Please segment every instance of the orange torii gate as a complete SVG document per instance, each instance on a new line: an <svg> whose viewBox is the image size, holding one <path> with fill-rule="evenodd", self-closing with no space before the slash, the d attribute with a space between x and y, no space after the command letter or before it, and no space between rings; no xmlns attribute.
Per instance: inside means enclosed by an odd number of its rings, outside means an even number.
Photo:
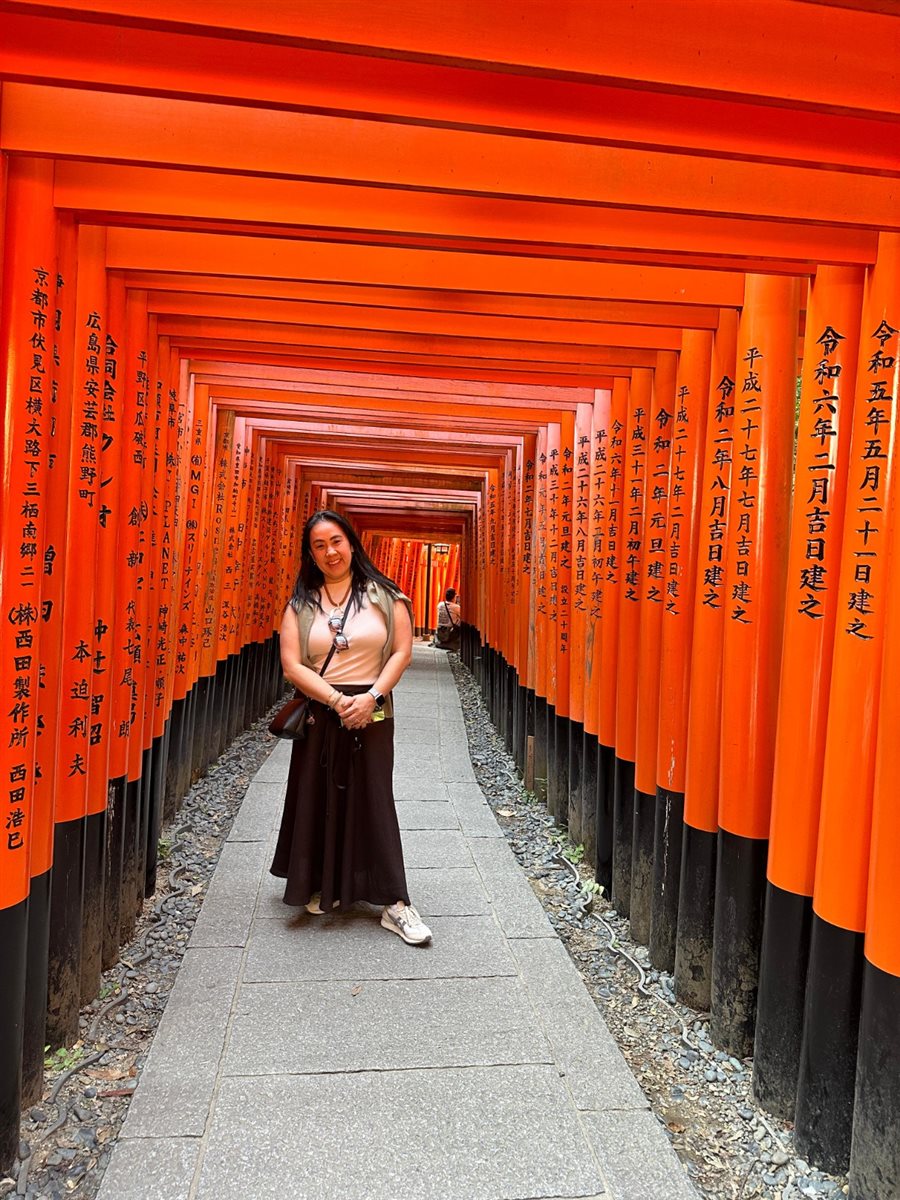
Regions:
<svg viewBox="0 0 900 1200"><path fill-rule="evenodd" d="M850 1172L859 1200L899 1186L900 996L889 672L895 657L897 298L896 20L880 6L757 0L660 6L650 0L559 8L539 0L523 24L467 2L437 22L410 20L406 3L221 6L159 0L150 15L138 0L2 0L0 50L3 251L0 354L5 396L0 604L5 708L3 825L0 829L0 944L10 968L0 983L0 1167L14 1157L20 1099L39 1095L43 1042L66 1043L154 882L156 832L199 772L279 691L275 628L297 555L298 525L314 505L337 504L410 580L423 579L419 544L450 544L466 599L465 651L519 767L575 838L684 1000L710 1010L718 1044L754 1057L754 1092L764 1107L796 1121L798 1145L811 1161Z"/></svg>

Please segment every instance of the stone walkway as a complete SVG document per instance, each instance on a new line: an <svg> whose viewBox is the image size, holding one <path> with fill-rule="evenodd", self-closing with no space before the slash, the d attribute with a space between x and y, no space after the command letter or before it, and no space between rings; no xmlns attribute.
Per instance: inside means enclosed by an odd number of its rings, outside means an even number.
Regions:
<svg viewBox="0 0 900 1200"><path fill-rule="evenodd" d="M282 883L268 874L289 762L290 744L280 742L253 781L223 852L100 1191L98 1200L559 1200L578 1197L611 1200L697 1200L695 1193L565 950L522 874L474 779L456 689L444 654L420 646L398 692L395 788L411 896L435 934L433 946L415 949L380 927L376 911L314 917L281 904Z"/></svg>

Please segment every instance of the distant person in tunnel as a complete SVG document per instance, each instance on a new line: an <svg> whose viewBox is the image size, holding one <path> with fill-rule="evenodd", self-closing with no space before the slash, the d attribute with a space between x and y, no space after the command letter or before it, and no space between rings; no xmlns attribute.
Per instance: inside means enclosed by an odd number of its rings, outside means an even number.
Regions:
<svg viewBox="0 0 900 1200"><path fill-rule="evenodd" d="M286 880L284 903L318 914L364 901L383 906L380 924L413 945L430 941L431 933L409 900L393 787L394 725L391 692L411 661L413 628L410 601L372 564L351 524L337 512L323 510L309 518L302 534L300 571L280 626L281 661L286 679L312 700L306 739L294 742L283 815L271 873Z"/></svg>
<svg viewBox="0 0 900 1200"><path fill-rule="evenodd" d="M458 651L460 644L460 632L461 608L457 591L451 587L446 590L444 600L437 605L437 626L432 645L441 649Z"/></svg>

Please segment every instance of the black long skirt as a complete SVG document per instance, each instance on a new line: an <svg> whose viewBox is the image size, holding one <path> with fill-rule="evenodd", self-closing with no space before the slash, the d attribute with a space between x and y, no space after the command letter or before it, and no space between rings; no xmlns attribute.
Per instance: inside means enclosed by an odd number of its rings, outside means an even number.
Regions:
<svg viewBox="0 0 900 1200"><path fill-rule="evenodd" d="M271 874L286 880L284 903L302 907L319 891L322 910L345 909L358 900L386 906L400 900L409 903L401 841L392 788L393 758L393 718L371 723L362 730L344 730L337 716L323 704L310 705L314 720L304 740L294 742L283 814ZM346 687L346 692L366 690Z"/></svg>

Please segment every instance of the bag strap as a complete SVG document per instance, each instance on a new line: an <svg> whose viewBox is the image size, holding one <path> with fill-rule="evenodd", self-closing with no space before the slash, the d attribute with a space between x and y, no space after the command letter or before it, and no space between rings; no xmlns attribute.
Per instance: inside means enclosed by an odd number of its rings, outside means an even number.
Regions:
<svg viewBox="0 0 900 1200"><path fill-rule="evenodd" d="M332 645L318 673L323 677L326 670L337 650L336 635L342 633L348 614L350 605L348 604L342 616L339 628L335 633Z"/></svg>

